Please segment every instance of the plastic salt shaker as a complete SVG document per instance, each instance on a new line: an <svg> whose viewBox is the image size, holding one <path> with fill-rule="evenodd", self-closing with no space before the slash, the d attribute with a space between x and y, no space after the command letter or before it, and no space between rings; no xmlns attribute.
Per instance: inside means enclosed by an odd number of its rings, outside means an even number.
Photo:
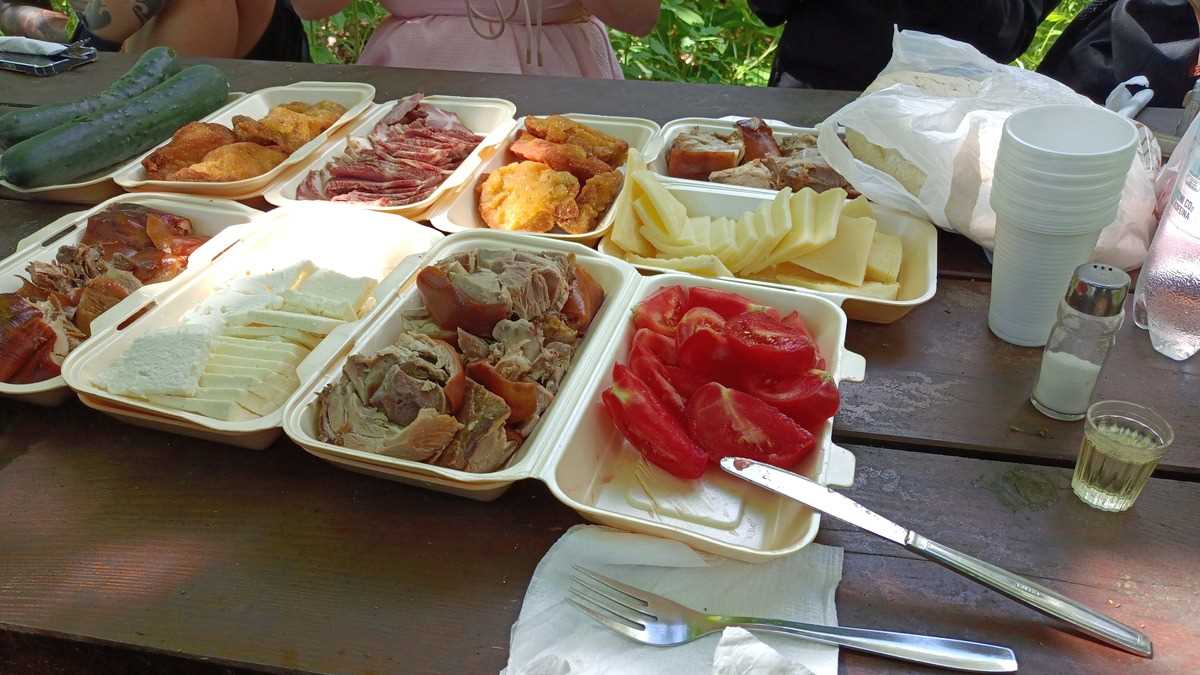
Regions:
<svg viewBox="0 0 1200 675"><path fill-rule="evenodd" d="M1123 321L1123 305L1129 289L1130 278L1123 270L1106 265L1087 263L1076 268L1065 296L1059 305L1057 319L1046 345L1038 378L1031 401L1040 412L1052 418L1070 421L1084 418L1101 370Z"/></svg>

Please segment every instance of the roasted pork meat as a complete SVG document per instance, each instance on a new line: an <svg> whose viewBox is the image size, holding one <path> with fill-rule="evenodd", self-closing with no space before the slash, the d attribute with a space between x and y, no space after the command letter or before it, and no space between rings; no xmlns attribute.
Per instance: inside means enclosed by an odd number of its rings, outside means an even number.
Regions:
<svg viewBox="0 0 1200 675"><path fill-rule="evenodd" d="M325 442L470 472L487 473L504 466L539 422L559 390L581 337L604 300L604 289L567 253L478 249L453 255L421 270L416 278L423 308L405 310L401 332L395 342L369 355L349 356L338 379L324 388L318 397L317 434Z"/></svg>
<svg viewBox="0 0 1200 675"><path fill-rule="evenodd" d="M455 114L421 102L423 95L418 93L401 100L370 132L365 139L350 138L343 154L322 168L310 171L297 190L297 199L375 203L381 206L400 206L418 202L430 195L472 152L484 138L469 130Z"/></svg>

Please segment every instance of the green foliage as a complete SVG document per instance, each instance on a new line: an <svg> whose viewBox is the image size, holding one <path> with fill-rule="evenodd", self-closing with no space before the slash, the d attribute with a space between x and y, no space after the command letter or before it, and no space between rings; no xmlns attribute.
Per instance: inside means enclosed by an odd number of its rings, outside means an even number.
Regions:
<svg viewBox="0 0 1200 675"><path fill-rule="evenodd" d="M664 0L659 20L652 33L641 38L610 30L610 37L626 78L763 86L767 84L776 43L782 27L768 28L754 15L746 0Z"/></svg>
<svg viewBox="0 0 1200 675"><path fill-rule="evenodd" d="M388 11L375 0L351 0L348 6L340 12L322 20L304 22L309 41L311 55L315 63L354 63L357 59L372 32L388 15Z"/></svg>

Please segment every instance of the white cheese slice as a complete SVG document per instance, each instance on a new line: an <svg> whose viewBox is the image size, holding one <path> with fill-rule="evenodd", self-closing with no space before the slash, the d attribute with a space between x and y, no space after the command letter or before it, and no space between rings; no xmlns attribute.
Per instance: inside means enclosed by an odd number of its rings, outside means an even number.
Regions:
<svg viewBox="0 0 1200 675"><path fill-rule="evenodd" d="M201 388L209 387L214 388L248 388L254 385L264 382L264 380L258 377L250 375L228 374L217 374L206 371L202 374L199 382Z"/></svg>
<svg viewBox="0 0 1200 675"><path fill-rule="evenodd" d="M212 356L229 356L267 364L279 364L294 367L304 358L291 355L267 348L275 343L263 343L261 347L254 347L224 343L214 343L212 350Z"/></svg>
<svg viewBox="0 0 1200 675"><path fill-rule="evenodd" d="M114 394L145 398L151 395L165 394L186 396L193 394L199 385L199 380L213 343L212 332L202 327L186 325L150 331L136 338L113 365L99 373L95 381L96 385Z"/></svg>
<svg viewBox="0 0 1200 675"><path fill-rule="evenodd" d="M302 280L294 290L307 295L319 297L337 303L343 303L350 306L354 312L357 312L377 285L377 281L369 277L350 277L331 270L321 268L316 270ZM352 316L347 320L352 320L357 316Z"/></svg>
<svg viewBox="0 0 1200 675"><path fill-rule="evenodd" d="M240 414L241 408L236 402L229 400L203 399L183 396L151 395L147 399L155 405L194 413L227 421L234 419Z"/></svg>
<svg viewBox="0 0 1200 675"><path fill-rule="evenodd" d="M296 290L289 290L284 292L282 310L292 312L302 313L348 321L352 321L358 318L357 309L358 305L346 301L331 299Z"/></svg>
<svg viewBox="0 0 1200 675"><path fill-rule="evenodd" d="M236 374L222 368L228 366L265 370L289 378L296 378L295 365L280 361L248 358L232 355L214 354L204 366L204 371L216 374Z"/></svg>
<svg viewBox="0 0 1200 675"><path fill-rule="evenodd" d="M885 283L894 283L898 279L902 258L902 242L899 237L876 231L869 252L865 277L868 281L877 281Z"/></svg>
<svg viewBox="0 0 1200 675"><path fill-rule="evenodd" d="M204 373L201 377L202 384L209 377L217 377L228 376L252 379L257 382L264 382L283 388L293 388L298 385L298 378L293 369L281 370L263 367L259 365L250 366L232 362L236 357L215 357L206 365ZM235 359L240 362L245 360Z"/></svg>
<svg viewBox="0 0 1200 675"><path fill-rule="evenodd" d="M240 325L225 327L222 331L222 335L233 337L264 339L278 338L312 349L320 343L322 337L294 329L275 326L253 326Z"/></svg>
<svg viewBox="0 0 1200 675"><path fill-rule="evenodd" d="M253 310L230 317L230 323L236 325L255 324L267 326L276 326L294 329L323 336L329 333L344 322L326 317L321 317L298 313L273 310Z"/></svg>
<svg viewBox="0 0 1200 675"><path fill-rule="evenodd" d="M220 346L241 347L278 353L282 356L292 359L302 360L310 352L306 348L286 341L274 342L265 340L220 336L214 339L214 353L233 353L228 351L222 352L216 352L215 347Z"/></svg>
<svg viewBox="0 0 1200 675"><path fill-rule="evenodd" d="M291 265L262 274L237 278L226 285L227 289L241 293L250 294L272 294L279 295L285 290L295 287L303 278L317 269L315 264L307 259Z"/></svg>
<svg viewBox="0 0 1200 675"><path fill-rule="evenodd" d="M264 293L244 293L225 288L215 292L185 315L185 322L191 316L200 316L207 315L223 317L255 309L279 309L282 305L282 299L278 294Z"/></svg>

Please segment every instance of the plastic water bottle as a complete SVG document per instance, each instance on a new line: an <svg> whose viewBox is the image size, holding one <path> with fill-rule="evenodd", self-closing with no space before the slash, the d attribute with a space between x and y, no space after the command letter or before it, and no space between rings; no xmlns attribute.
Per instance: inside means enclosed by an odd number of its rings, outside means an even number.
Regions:
<svg viewBox="0 0 1200 675"><path fill-rule="evenodd" d="M1149 331L1152 344L1157 351L1175 360L1185 360L1200 350L1200 153L1190 150L1192 155L1187 159L1186 169L1176 182L1170 202L1164 210L1158 230L1136 285L1134 308L1134 322L1140 327Z"/></svg>

